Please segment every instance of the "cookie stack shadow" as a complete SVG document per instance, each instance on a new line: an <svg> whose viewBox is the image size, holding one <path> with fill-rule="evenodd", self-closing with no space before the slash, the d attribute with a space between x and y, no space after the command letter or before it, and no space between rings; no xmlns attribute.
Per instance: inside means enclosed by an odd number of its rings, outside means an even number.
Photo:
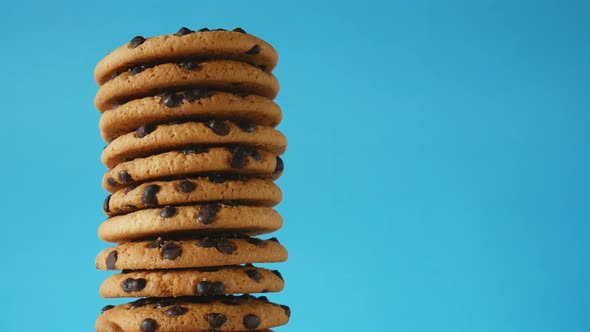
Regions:
<svg viewBox="0 0 590 332"><path fill-rule="evenodd" d="M94 104L101 113L100 124L101 135L108 143L102 154L102 161L107 168L102 185L110 194L104 201L103 209L108 217L99 227L99 238L117 244L99 253L96 259L97 269L122 271L107 278L100 287L100 294L106 298L139 298L131 303L104 307L95 324L98 332L264 331L287 323L290 313L289 307L269 302L265 296L256 297L249 294L281 291L285 283L279 271L258 267L251 264L281 262L287 260L287 251L275 238L261 239L256 236L278 230L283 224L281 216L272 208L282 200L281 190L273 183L283 172L283 163L280 157L287 147L286 138L275 128L282 119L281 109L273 101L280 87L272 72L278 61L277 53L269 44L239 28L230 31L202 29L196 32L182 27L177 33L149 38L137 37L112 52L99 62L95 70L95 78L100 86Z"/></svg>

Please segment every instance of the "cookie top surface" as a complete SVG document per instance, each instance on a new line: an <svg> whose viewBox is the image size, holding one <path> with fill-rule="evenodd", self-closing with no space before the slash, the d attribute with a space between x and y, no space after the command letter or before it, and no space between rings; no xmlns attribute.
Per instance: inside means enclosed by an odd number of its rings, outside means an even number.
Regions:
<svg viewBox="0 0 590 332"><path fill-rule="evenodd" d="M281 291L285 285L280 272L251 266L233 266L231 267L221 267L194 269L144 271L132 271L125 273L113 275L106 279L102 284L99 291L102 297L109 298L148 297L204 296L230 294L245 294L275 292Z"/></svg>
<svg viewBox="0 0 590 332"><path fill-rule="evenodd" d="M265 126L245 127L230 121L218 120L213 120L206 122L189 122L177 124L159 125L147 125L140 127L137 131L120 136L107 145L103 151L101 158L104 165L110 168L124 161L156 154L167 151L181 150L194 147L228 145L236 146L237 145L255 148L277 155L283 154L287 146L287 140L283 134L274 128Z"/></svg>
<svg viewBox="0 0 590 332"><path fill-rule="evenodd" d="M291 316L289 307L269 302L265 297L256 298L251 296L236 297L227 296L223 297L164 298L158 299L143 299L113 307L106 307L97 320L95 325L97 332L171 332L184 331L188 332L207 331L245 331L262 330L286 324Z"/></svg>
<svg viewBox="0 0 590 332"><path fill-rule="evenodd" d="M130 187L122 189L107 197L103 205L104 212L109 216L127 213L147 208L162 207L168 205L185 205L193 203L208 203L222 201L230 201L262 206L274 206L281 202L282 196L280 189L270 180L254 178L237 178L233 176L229 178L222 176L179 180L146 182L136 187Z"/></svg>
<svg viewBox="0 0 590 332"><path fill-rule="evenodd" d="M276 156L267 152L245 147L235 146L237 147L223 147L167 152L143 158L139 158L119 164L105 173L102 183L104 189L112 193L127 186L152 180L171 178L179 178L196 175L218 173L229 173L251 175L272 179L277 179L282 174L283 164Z"/></svg>
<svg viewBox="0 0 590 332"><path fill-rule="evenodd" d="M108 142L119 136L135 131L141 126L147 123L156 124L168 123L172 121L184 122L209 120L214 118L232 120L237 123L254 124L274 127L279 124L282 118L282 113L280 107L270 99L255 95L243 95L232 93L216 91L208 91L204 89L193 89L169 94L164 94L132 100L113 109L104 111L100 119L99 126L103 139Z"/></svg>
<svg viewBox="0 0 590 332"><path fill-rule="evenodd" d="M263 96L273 100L279 92L279 84L275 76L246 63L227 60L212 60L196 64L188 69L184 68L177 64L167 63L148 68L138 73L126 72L107 82L99 88L95 98L95 106L98 110L103 112L131 100L179 90L194 88L204 88L212 90L219 89L223 91L229 91Z"/></svg>
<svg viewBox="0 0 590 332"><path fill-rule="evenodd" d="M109 242L120 243L138 239L160 236L183 234L212 234L222 232L238 232L251 235L270 233L280 229L283 224L282 218L278 212L268 207L244 206L229 206L217 203L200 205L184 206L166 206L162 208L140 210L126 214L112 217L101 224L98 230L99 239Z"/></svg>
<svg viewBox="0 0 590 332"><path fill-rule="evenodd" d="M253 263L282 262L288 258L287 250L274 239L266 240L241 236L239 237L210 237L188 240L163 240L159 238L153 241L145 241L126 243L106 249L99 253L96 259L96 268L103 270L171 269L234 265Z"/></svg>
<svg viewBox="0 0 590 332"><path fill-rule="evenodd" d="M199 60L208 59L227 59L248 62L270 71L277 65L278 55L275 49L269 44L261 39L249 34L231 31L193 31L181 29L175 34L157 36L149 38L135 37L128 43L117 48L102 59L95 67L94 76L97 83L102 85L118 73L131 69L136 65L182 61L189 59Z"/></svg>

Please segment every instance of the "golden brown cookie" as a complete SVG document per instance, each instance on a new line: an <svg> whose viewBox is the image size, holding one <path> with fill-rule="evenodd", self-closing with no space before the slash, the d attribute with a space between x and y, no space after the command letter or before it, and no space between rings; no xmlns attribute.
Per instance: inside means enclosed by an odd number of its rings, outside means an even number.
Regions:
<svg viewBox="0 0 590 332"><path fill-rule="evenodd" d="M161 298L141 299L130 303L117 306L106 306L95 324L96 332L173 332L182 331L187 332L210 331L246 331L261 330L283 325L288 322L290 315L289 307L269 302L265 297L239 296L219 297Z"/></svg>
<svg viewBox="0 0 590 332"><path fill-rule="evenodd" d="M149 38L138 36L134 38L128 43L116 49L110 53L97 64L94 74L95 79L100 86L123 71L132 70L140 65L169 62L179 62L188 59L198 60L207 59L228 59L252 63L257 66L270 71L276 66L278 58L277 53L273 47L264 41L252 35L246 34L240 29L236 31L200 31L192 31L186 28L182 28L176 34L157 36Z"/></svg>
<svg viewBox="0 0 590 332"><path fill-rule="evenodd" d="M208 91L204 89L192 89L179 92L147 97L130 101L114 109L105 111L101 116L99 125L103 139L108 142L119 136L135 131L142 125L148 123L157 124L168 123L172 121L184 122L209 120L214 118L232 120L237 123L254 124L274 127L279 124L282 118L282 113L280 107L270 99L255 95L245 95L216 91Z"/></svg>
<svg viewBox="0 0 590 332"><path fill-rule="evenodd" d="M255 293L278 292L284 288L284 282L279 272L256 267L249 266L212 267L197 269L165 270L151 270L131 271L120 274L112 275L103 282L100 288L101 297L110 298L141 297L168 297L191 296L203 296L229 294L250 294Z"/></svg>
<svg viewBox="0 0 590 332"><path fill-rule="evenodd" d="M205 88L213 90L217 89L228 91L260 95L274 100L279 91L279 85L277 79L271 74L246 63L226 60L211 60L186 67L182 64L164 63L151 68L147 68L139 73L126 72L107 82L99 88L95 98L95 105L97 109L103 112L131 100L155 95L160 93L192 88Z"/></svg>
<svg viewBox="0 0 590 332"><path fill-rule="evenodd" d="M103 188L112 193L127 186L143 182L168 178L177 178L197 175L217 173L228 173L248 175L254 175L265 178L276 179L282 174L283 164L280 158L267 152L240 146L226 147L195 149L188 149L181 151L171 151L143 158L139 158L124 162L107 171L103 178Z"/></svg>
<svg viewBox="0 0 590 332"><path fill-rule="evenodd" d="M181 150L187 148L207 146L232 145L239 145L253 148L277 155L283 154L287 146L287 141L284 135L274 128L265 126L244 127L230 121L214 120L206 122L193 122L165 125L143 125L135 132L126 134L117 138L105 147L102 156L102 161L106 167L111 168L124 161L151 155L166 151Z"/></svg>
<svg viewBox="0 0 590 332"><path fill-rule="evenodd" d="M203 233L210 234L222 232L238 232L251 235L270 233L280 229L283 223L282 217L274 210L268 207L244 206L245 205L231 206L217 203L200 205L184 206L166 206L162 208L140 210L126 214L112 217L101 224L98 230L98 234L101 239L108 242L122 243L136 239L170 235Z"/></svg>
<svg viewBox="0 0 590 332"><path fill-rule="evenodd" d="M184 205L194 203L205 203L223 201L232 201L270 207L278 204L282 198L282 194L279 188L270 180L254 178L246 178L218 176L211 177L168 181L157 181L144 183L136 187L122 189L107 197L103 205L104 212L109 216L132 212L140 209L151 208L169 205Z"/></svg>
<svg viewBox="0 0 590 332"><path fill-rule="evenodd" d="M273 238L268 240L232 235L232 237L207 237L190 240L163 240L159 238L153 241L145 241L126 243L106 249L99 253L96 259L96 268L103 270L173 269L233 265L253 263L281 262L286 260L288 256L286 249Z"/></svg>

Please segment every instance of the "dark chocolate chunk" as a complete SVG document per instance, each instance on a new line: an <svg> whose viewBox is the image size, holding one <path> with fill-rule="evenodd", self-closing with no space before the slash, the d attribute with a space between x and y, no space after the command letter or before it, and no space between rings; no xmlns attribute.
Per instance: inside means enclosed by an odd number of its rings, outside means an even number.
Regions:
<svg viewBox="0 0 590 332"><path fill-rule="evenodd" d="M173 217L176 213L176 208L172 206L165 206L160 212L160 217L165 218L169 218Z"/></svg>
<svg viewBox="0 0 590 332"><path fill-rule="evenodd" d="M202 282L198 282L195 288L195 290L196 294L201 295L209 295L213 294L213 284L207 281L200 281Z"/></svg>
<svg viewBox="0 0 590 332"><path fill-rule="evenodd" d="M256 131L256 125L252 123L246 122L239 122L237 123L236 123L242 131L246 132L251 133Z"/></svg>
<svg viewBox="0 0 590 332"><path fill-rule="evenodd" d="M223 294L225 290L225 285L221 282L217 281L212 284L212 290L213 294L220 295L218 294Z"/></svg>
<svg viewBox="0 0 590 332"><path fill-rule="evenodd" d="M191 71L195 70L199 68L199 64L197 61L187 60L179 63L178 66L186 70Z"/></svg>
<svg viewBox="0 0 590 332"><path fill-rule="evenodd" d="M195 32L185 27L181 27L175 34L177 36L182 36L190 34Z"/></svg>
<svg viewBox="0 0 590 332"><path fill-rule="evenodd" d="M131 278L128 278L123 281L121 285L122 290L127 293L133 292L140 291L144 289L147 283L146 279L142 278L135 279Z"/></svg>
<svg viewBox="0 0 590 332"><path fill-rule="evenodd" d="M207 28L206 28L202 28L197 31L199 32L207 32L211 30Z"/></svg>
<svg viewBox="0 0 590 332"><path fill-rule="evenodd" d="M113 178L109 177L107 180L107 184L112 187L114 187L118 185L118 184Z"/></svg>
<svg viewBox="0 0 590 332"><path fill-rule="evenodd" d="M105 199L103 203L103 210L105 213L109 213L110 211L110 207L109 205L110 199L112 195L108 195Z"/></svg>
<svg viewBox="0 0 590 332"><path fill-rule="evenodd" d="M171 108L178 106L182 101L182 99L179 95L175 94L168 94L162 97L162 102L166 107Z"/></svg>
<svg viewBox="0 0 590 332"><path fill-rule="evenodd" d="M235 28L231 31L236 32L237 32L246 34L247 32L243 29L239 27L238 27L236 28Z"/></svg>
<svg viewBox="0 0 590 332"><path fill-rule="evenodd" d="M258 270L253 270L253 269L251 270L246 270L245 272L248 276L249 278L258 282L262 279L262 275L260 274Z"/></svg>
<svg viewBox="0 0 590 332"><path fill-rule="evenodd" d="M112 309L116 306L112 305L107 305L103 307L101 311L101 313L105 313L104 312Z"/></svg>
<svg viewBox="0 0 590 332"><path fill-rule="evenodd" d="M260 53L260 49L259 45L254 45L251 49L245 52L246 54L251 55L255 55Z"/></svg>
<svg viewBox="0 0 590 332"><path fill-rule="evenodd" d="M200 207L197 217L197 221L202 224L206 225L210 225L211 224L216 220L217 214L220 208L219 205L215 204L207 204Z"/></svg>
<svg viewBox="0 0 590 332"><path fill-rule="evenodd" d="M217 242L216 240L208 237L204 237L206 238L199 239L196 244L198 246L204 248L211 248L216 246Z"/></svg>
<svg viewBox="0 0 590 332"><path fill-rule="evenodd" d="M289 307L285 305L280 305L280 306L284 311L287 317L290 317L291 313L290 307Z"/></svg>
<svg viewBox="0 0 590 332"><path fill-rule="evenodd" d="M144 37L140 36L136 36L131 40L129 44L131 48L135 48L144 43L146 39Z"/></svg>
<svg viewBox="0 0 590 332"><path fill-rule="evenodd" d="M137 65L129 68L128 73L129 76L133 76L138 74L142 72L149 67L145 66L147 65L142 64L141 65Z"/></svg>
<svg viewBox="0 0 590 332"><path fill-rule="evenodd" d="M236 249L235 245L230 241L225 239L218 239L216 244L215 246L218 251L225 254L232 254Z"/></svg>
<svg viewBox="0 0 590 332"><path fill-rule="evenodd" d="M243 322L245 328L250 330L254 330L259 327L260 321L260 320L258 316L253 314L249 314L244 317Z"/></svg>
<svg viewBox="0 0 590 332"><path fill-rule="evenodd" d="M243 168L247 165L248 159L247 159L250 155L250 149L240 146L238 146L232 149L232 156L230 160L230 166L233 168Z"/></svg>
<svg viewBox="0 0 590 332"><path fill-rule="evenodd" d="M160 249L161 251L162 257L167 260L174 260L178 258L182 253L182 248L177 245L173 243L169 242L162 245Z"/></svg>
<svg viewBox="0 0 590 332"><path fill-rule="evenodd" d="M230 130L229 126L222 120L219 120L215 119L210 121L206 124L214 131L214 133L220 136L225 136L229 134Z"/></svg>
<svg viewBox="0 0 590 332"><path fill-rule="evenodd" d="M169 316L175 317L180 316L188 312L188 309L179 305L174 305L174 306L164 311L165 314Z"/></svg>
<svg viewBox="0 0 590 332"><path fill-rule="evenodd" d="M262 160L262 156L261 155L257 150L251 148L250 155L253 159L257 161L261 161Z"/></svg>
<svg viewBox="0 0 590 332"><path fill-rule="evenodd" d="M277 270L272 270L273 275L274 274L282 280L284 280L282 274Z"/></svg>
<svg viewBox="0 0 590 332"><path fill-rule="evenodd" d="M148 319L143 320L143 321L141 324L141 330L144 332L154 332L158 329L158 325L156 321L153 319L148 318Z"/></svg>
<svg viewBox="0 0 590 332"><path fill-rule="evenodd" d="M182 181L178 186L178 190L181 192L185 193L189 193L195 190L195 184L190 181L186 180L184 181Z"/></svg>
<svg viewBox="0 0 590 332"><path fill-rule="evenodd" d="M156 126L153 124L145 124L141 126L136 130L136 137L141 138L142 138L148 135L156 129Z"/></svg>
<svg viewBox="0 0 590 332"><path fill-rule="evenodd" d="M142 197L142 203L147 207L153 207L158 205L157 194L160 190L160 186L155 184L145 186L144 191Z"/></svg>
<svg viewBox="0 0 590 332"><path fill-rule="evenodd" d="M129 309L134 309L142 307L147 305L148 304L146 299L141 299L131 302L128 308Z"/></svg>
<svg viewBox="0 0 590 332"><path fill-rule="evenodd" d="M193 89L184 92L184 97L188 102L192 102L203 98L208 98L209 94L207 90L201 89Z"/></svg>
<svg viewBox="0 0 590 332"><path fill-rule="evenodd" d="M227 320L227 318L224 314L218 313L211 313L207 315L207 318L211 329L219 328L223 326Z"/></svg>
<svg viewBox="0 0 590 332"><path fill-rule="evenodd" d="M254 245L259 247L264 246L265 242L262 240L258 238L249 238L245 240L247 241L247 242Z"/></svg>
<svg viewBox="0 0 590 332"><path fill-rule="evenodd" d="M120 170L118 174L119 180L123 183L127 183L133 181L133 179L131 175L126 171L124 170Z"/></svg>
<svg viewBox="0 0 590 332"><path fill-rule="evenodd" d="M279 157L277 156L276 160L276 164L274 172L276 174L283 172L284 168L284 164L283 160Z"/></svg>
<svg viewBox="0 0 590 332"><path fill-rule="evenodd" d="M118 257L118 253L116 250L112 250L107 256L105 260L105 262L107 269L112 270L114 270Z"/></svg>

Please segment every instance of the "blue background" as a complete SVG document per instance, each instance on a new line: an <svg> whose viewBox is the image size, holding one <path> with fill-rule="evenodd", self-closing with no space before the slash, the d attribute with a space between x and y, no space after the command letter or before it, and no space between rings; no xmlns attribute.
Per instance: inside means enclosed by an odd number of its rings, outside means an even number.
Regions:
<svg viewBox="0 0 590 332"><path fill-rule="evenodd" d="M109 51L138 34L147 36L174 32L180 27L242 27L274 44L282 56L276 72L283 88L278 100L286 115L280 128L290 138L285 175L280 181L286 198L279 208L287 223L278 236L290 251L290 260L278 266L288 280L285 291L269 298L292 306L292 323L278 331L590 331L590 175L590 19L590 5L582 1L294 1L102 1L4 2L0 14L0 96L2 100L0 190L2 238L0 331L89 331L105 301L96 292L106 273L94 270L94 255L107 245L96 238L96 229L103 218L101 207L105 193L99 185L104 168L98 160L104 143L100 140L93 100L97 88L92 77L93 65Z"/></svg>

